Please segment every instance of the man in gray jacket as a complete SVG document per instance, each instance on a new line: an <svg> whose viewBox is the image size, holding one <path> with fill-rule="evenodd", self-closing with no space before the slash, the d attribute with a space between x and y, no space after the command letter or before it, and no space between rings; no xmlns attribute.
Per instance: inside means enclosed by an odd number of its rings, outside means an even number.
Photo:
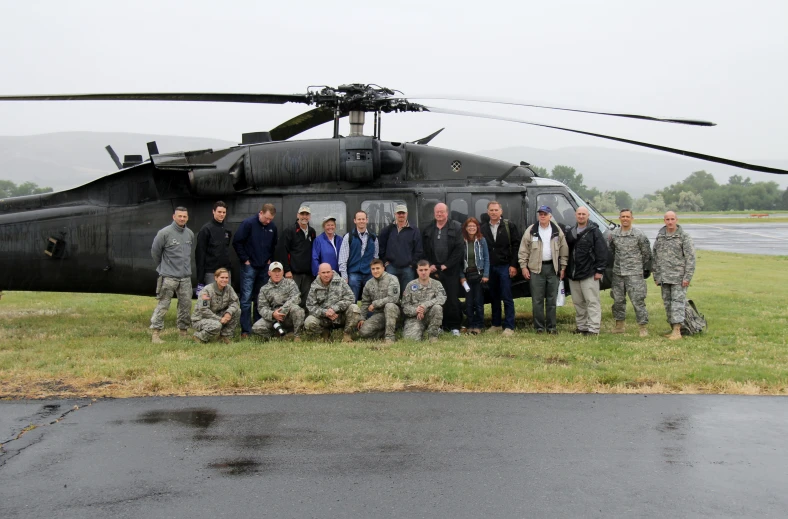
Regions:
<svg viewBox="0 0 788 519"><path fill-rule="evenodd" d="M156 293L158 302L151 319L152 343L164 343L160 337L160 331L164 328L163 320L169 308L173 295L177 295L178 303L177 325L182 336L188 336L188 329L190 325L190 316L192 291L191 278L191 258L194 235L192 231L185 226L188 220L188 209L178 206L174 211L172 224L158 231L152 245L151 253L159 274Z"/></svg>

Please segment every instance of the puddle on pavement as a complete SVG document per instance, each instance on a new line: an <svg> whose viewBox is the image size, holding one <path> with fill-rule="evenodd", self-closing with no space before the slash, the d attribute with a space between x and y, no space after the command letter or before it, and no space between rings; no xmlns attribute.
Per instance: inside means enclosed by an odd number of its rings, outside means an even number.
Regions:
<svg viewBox="0 0 788 519"><path fill-rule="evenodd" d="M176 411L166 410L157 410L145 412L135 422L147 424L158 424L164 422L175 422L197 428L206 429L212 425L216 420L218 415L215 409L189 409Z"/></svg>
<svg viewBox="0 0 788 519"><path fill-rule="evenodd" d="M262 464L252 459L234 459L214 463L209 465L209 468L217 469L221 474L229 476L240 476L253 474L258 472Z"/></svg>

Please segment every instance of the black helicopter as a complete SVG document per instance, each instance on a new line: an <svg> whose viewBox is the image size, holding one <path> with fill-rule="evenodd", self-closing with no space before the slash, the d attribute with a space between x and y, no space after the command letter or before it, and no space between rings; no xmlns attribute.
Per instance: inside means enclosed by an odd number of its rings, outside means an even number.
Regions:
<svg viewBox="0 0 788 519"><path fill-rule="evenodd" d="M4 290L88 292L151 295L157 276L149 248L157 231L169 222L176 206L189 208L191 228L198 229L211 218L211 205L218 199L228 203L227 225L231 231L245 218L258 212L263 203L274 203L278 227L291 223L300 205L310 206L314 223L329 215L337 218L337 233L345 233L357 208L368 212L373 233L392 221L395 204L404 203L411 209L410 220L420 227L432 220L435 203L447 203L451 218L460 221L485 214L488 201L499 200L505 216L523 228L536 221L536 207L549 205L558 224L573 225L575 208L588 203L560 182L539 177L525 162L516 164L428 145L441 130L413 142L381 141L382 114L396 112L431 112L497 119L579 133L761 172L788 174L785 170L760 166L653 144L504 117L432 107L411 102L399 92L374 85L353 84L336 87L310 87L305 94L148 93L21 96L0 96L0 101L90 100L187 101L315 105L312 109L266 132L243 134L242 143L229 149L160 153L155 142L147 143L149 158L131 154L122 163L110 146L106 148L120 171L67 191L0 200L0 293ZM509 104L710 127L710 122L685 119L665 119L626 113L599 112L505 101ZM333 121L333 138L289 141L292 136ZM516 297L528 296L528 284L519 277L512 288ZM362 135L367 112L374 114L373 136ZM606 230L611 224L592 208L590 217ZM339 121L349 116L350 135L339 135ZM437 99L495 102L487 100L445 97Z"/></svg>

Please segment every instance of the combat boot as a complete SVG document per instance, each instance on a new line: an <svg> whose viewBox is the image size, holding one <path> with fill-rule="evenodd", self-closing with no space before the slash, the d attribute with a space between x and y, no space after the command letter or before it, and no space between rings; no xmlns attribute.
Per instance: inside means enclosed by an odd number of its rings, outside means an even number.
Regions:
<svg viewBox="0 0 788 519"><path fill-rule="evenodd" d="M190 335L188 329L179 329L179 333L181 337L189 337Z"/></svg>
<svg viewBox="0 0 788 519"><path fill-rule="evenodd" d="M325 329L321 332L321 340L324 342L329 342L331 334L331 330Z"/></svg>
<svg viewBox="0 0 788 519"><path fill-rule="evenodd" d="M348 333L344 333L343 335L342 342L345 343L352 343L353 341L352 335Z"/></svg>
<svg viewBox="0 0 788 519"><path fill-rule="evenodd" d="M682 339L680 328L681 328L681 324L673 324L672 333L666 337L669 339L672 340L678 340Z"/></svg>
<svg viewBox="0 0 788 519"><path fill-rule="evenodd" d="M232 342L230 338L226 336L222 336L221 338L220 336L220 341L225 344L231 344L231 342Z"/></svg>
<svg viewBox="0 0 788 519"><path fill-rule="evenodd" d="M616 320L614 329L610 332L613 334L621 334L625 333L625 321L621 320Z"/></svg>
<svg viewBox="0 0 788 519"><path fill-rule="evenodd" d="M639 336L642 337L647 337L648 335L647 325L643 324L639 325Z"/></svg>
<svg viewBox="0 0 788 519"><path fill-rule="evenodd" d="M158 330L153 330L152 333L152 337L151 342L155 344L162 344L165 342L161 339L160 335L160 331Z"/></svg>

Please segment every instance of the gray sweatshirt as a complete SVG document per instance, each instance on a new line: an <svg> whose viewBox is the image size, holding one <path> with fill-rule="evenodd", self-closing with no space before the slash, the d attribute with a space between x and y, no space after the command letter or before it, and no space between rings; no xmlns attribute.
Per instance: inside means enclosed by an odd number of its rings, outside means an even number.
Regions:
<svg viewBox="0 0 788 519"><path fill-rule="evenodd" d="M152 257L157 267L157 271L161 276L177 278L184 278L191 277L191 257L194 235L192 231L186 227L182 228L173 220L172 224L158 231L151 248Z"/></svg>

